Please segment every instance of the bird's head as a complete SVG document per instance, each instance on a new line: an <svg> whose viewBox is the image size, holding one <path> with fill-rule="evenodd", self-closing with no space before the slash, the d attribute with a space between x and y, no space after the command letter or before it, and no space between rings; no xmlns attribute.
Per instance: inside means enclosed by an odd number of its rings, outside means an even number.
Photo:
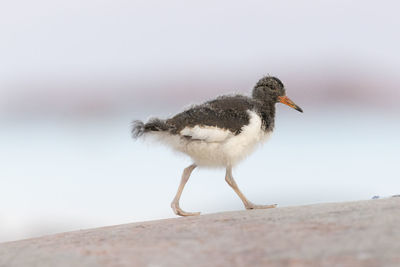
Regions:
<svg viewBox="0 0 400 267"><path fill-rule="evenodd" d="M303 110L287 97L283 83L276 77L266 76L259 80L255 86L252 93L253 98L263 101L273 102L274 104L279 102L287 105L295 109L300 112L303 112Z"/></svg>

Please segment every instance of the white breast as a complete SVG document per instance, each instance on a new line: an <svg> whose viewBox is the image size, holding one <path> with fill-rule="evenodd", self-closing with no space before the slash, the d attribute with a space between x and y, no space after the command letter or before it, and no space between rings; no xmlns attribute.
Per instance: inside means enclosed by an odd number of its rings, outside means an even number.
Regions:
<svg viewBox="0 0 400 267"><path fill-rule="evenodd" d="M171 146L176 150L189 155L197 165L201 166L216 167L223 167L236 165L253 151L257 145L267 140L271 133L265 133L262 129L262 120L254 111L248 111L250 117L249 124L242 128L240 134L235 135L228 130L215 127L205 126L186 127L177 135L171 135L167 133L156 133L157 138ZM184 138L189 136L192 138Z"/></svg>

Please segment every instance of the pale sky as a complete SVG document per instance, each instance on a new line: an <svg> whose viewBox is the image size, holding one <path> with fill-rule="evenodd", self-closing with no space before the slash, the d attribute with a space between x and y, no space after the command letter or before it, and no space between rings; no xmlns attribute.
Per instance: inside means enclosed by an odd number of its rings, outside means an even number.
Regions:
<svg viewBox="0 0 400 267"><path fill-rule="evenodd" d="M400 61L399 6L398 1L244 1L202 1L198 3L183 1L49 1L32 1L23 0L5 2L0 10L0 95L3 103L9 98L14 108L19 105L27 107L26 101L42 106L57 102L74 103L83 99L97 100L106 105L129 105L120 99L136 100L162 92L161 98L168 97L170 91L179 92L183 102L196 95L198 99L207 98L215 94L234 91L247 92L261 75L270 74L277 75L292 88L300 91L309 90L313 95L330 90L328 86L338 86L340 79L350 78L350 82L369 88L366 92L377 98L376 90L382 90L392 98L398 96ZM296 97L301 97L305 94L293 92ZM172 94L170 101L177 99L176 94ZM365 84L359 81L365 77Z"/></svg>

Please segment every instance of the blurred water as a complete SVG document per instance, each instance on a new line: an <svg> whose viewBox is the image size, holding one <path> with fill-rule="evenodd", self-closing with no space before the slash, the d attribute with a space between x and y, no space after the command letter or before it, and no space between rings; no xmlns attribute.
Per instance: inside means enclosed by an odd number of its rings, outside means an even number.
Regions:
<svg viewBox="0 0 400 267"><path fill-rule="evenodd" d="M132 116L122 115L103 119L71 120L2 121L2 129L0 133L0 178L0 242L62 231L147 220L174 217L169 205L177 189L182 169L190 164L190 159L177 155L162 146L139 141L135 143L130 137L129 126ZM340 108L323 110L304 107L306 113L302 114L281 106L278 110L275 132L271 140L233 171L241 190L254 202L262 204L277 203L281 206L337 201L368 199L375 195L388 195L400 193L398 161L400 123L398 115L369 110ZM208 170L200 169L195 171L183 194L181 205L185 210L207 213L242 209L242 203L225 182L223 170ZM143 113L137 118L147 118Z"/></svg>

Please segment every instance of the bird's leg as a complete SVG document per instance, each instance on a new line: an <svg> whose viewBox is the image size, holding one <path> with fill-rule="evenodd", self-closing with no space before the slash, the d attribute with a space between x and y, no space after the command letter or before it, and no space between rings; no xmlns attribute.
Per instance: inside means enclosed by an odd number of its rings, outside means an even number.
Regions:
<svg viewBox="0 0 400 267"><path fill-rule="evenodd" d="M256 205L249 201L240 190L237 185L232 175L232 167L227 167L226 171L226 175L225 179L226 181L233 189L240 198L242 201L246 209L263 209L274 208L277 206L276 204L272 205Z"/></svg>
<svg viewBox="0 0 400 267"><path fill-rule="evenodd" d="M171 204L171 206L173 210L176 215L185 216L193 216L198 215L201 213L199 212L186 212L181 209L179 205L179 201L183 190L185 185L187 182L192 172L197 166L198 165L193 164L188 167L184 169L179 187L174 199L173 200Z"/></svg>

